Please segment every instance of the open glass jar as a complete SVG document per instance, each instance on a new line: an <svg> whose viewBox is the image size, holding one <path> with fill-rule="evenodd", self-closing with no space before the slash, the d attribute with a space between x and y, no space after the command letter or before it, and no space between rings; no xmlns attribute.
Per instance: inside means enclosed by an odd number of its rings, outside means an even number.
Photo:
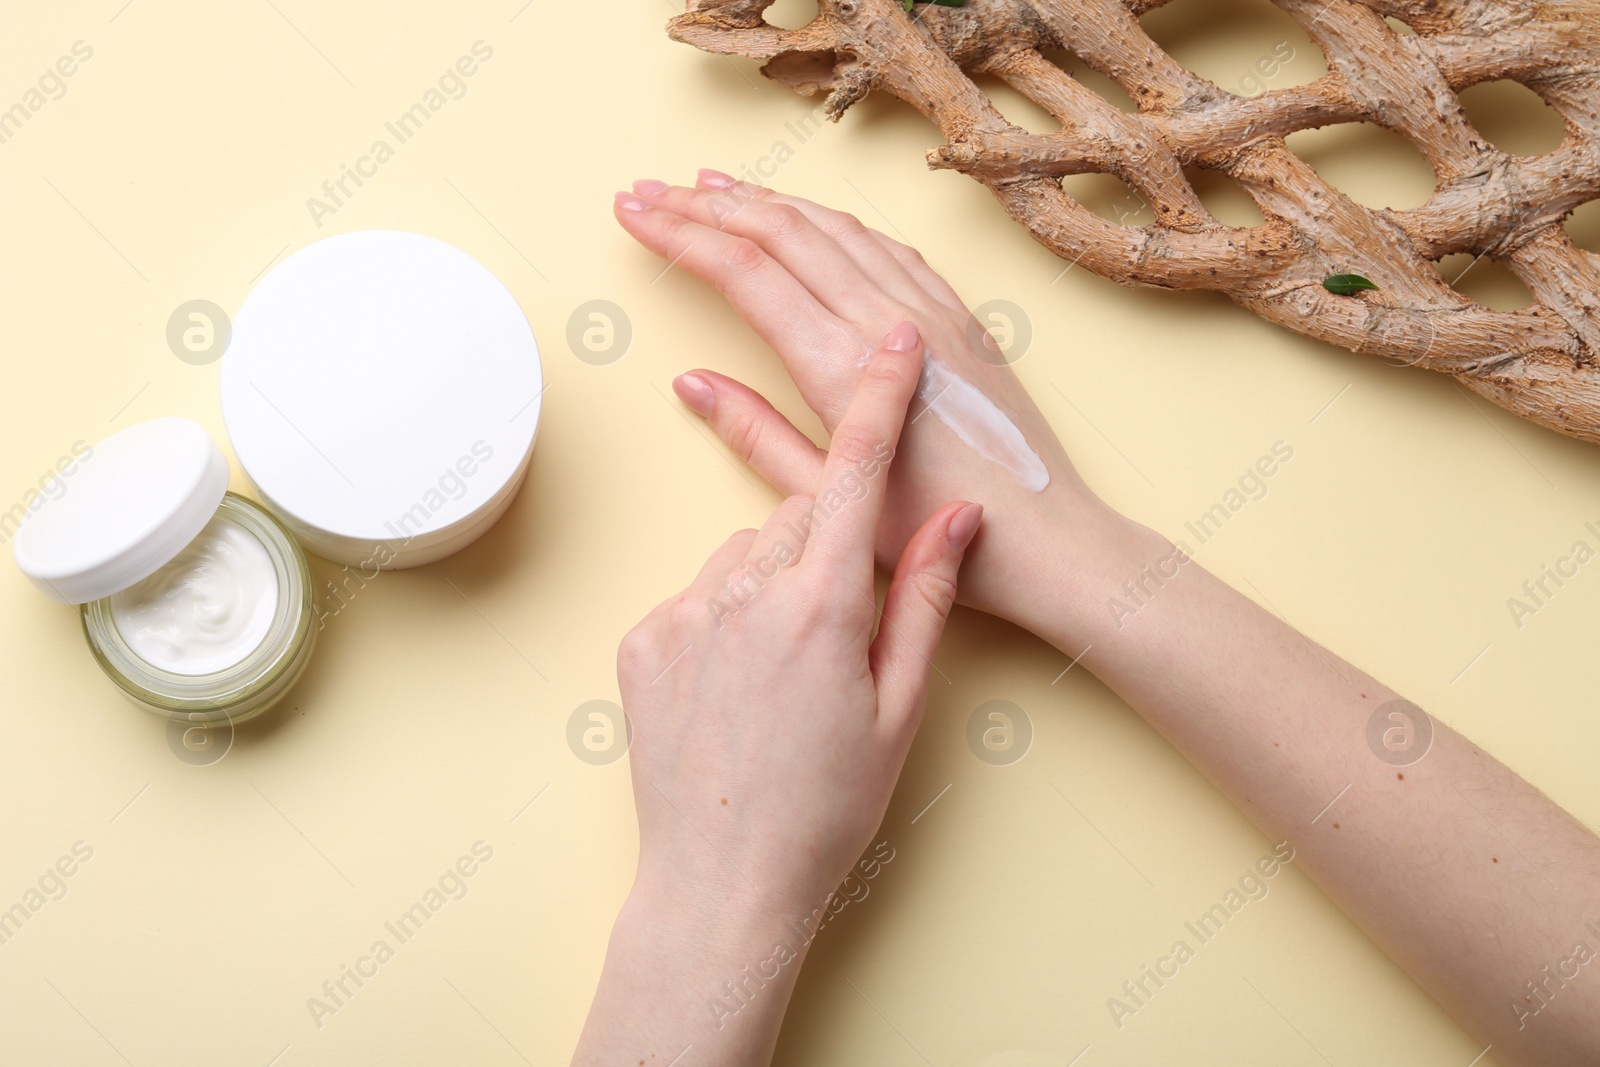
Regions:
<svg viewBox="0 0 1600 1067"><path fill-rule="evenodd" d="M97 663L125 695L144 709L187 723L238 722L266 710L296 682L310 657L316 633L312 577L305 555L285 526L262 507L227 491L228 465L204 429L190 420L167 417L131 426L83 453L73 474L28 514L12 544L19 568L50 600L80 606L84 633Z"/></svg>

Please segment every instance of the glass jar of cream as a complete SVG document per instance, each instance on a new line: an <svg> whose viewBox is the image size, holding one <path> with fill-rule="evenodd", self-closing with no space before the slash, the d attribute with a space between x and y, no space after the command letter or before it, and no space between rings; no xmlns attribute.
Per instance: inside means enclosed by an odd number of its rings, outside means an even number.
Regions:
<svg viewBox="0 0 1600 1067"><path fill-rule="evenodd" d="M293 685L309 660L315 635L312 577L303 551L282 523L263 508L227 490L229 467L204 428L187 419L166 418L137 424L93 446L62 493L38 506L19 527L12 546L20 570L51 600L80 606L85 635L98 664L125 695L144 708L188 723L237 722L264 711Z"/></svg>

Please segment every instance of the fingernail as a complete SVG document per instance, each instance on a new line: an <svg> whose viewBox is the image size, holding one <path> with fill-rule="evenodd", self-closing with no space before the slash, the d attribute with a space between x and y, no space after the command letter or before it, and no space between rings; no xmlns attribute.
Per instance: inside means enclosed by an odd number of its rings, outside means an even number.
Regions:
<svg viewBox="0 0 1600 1067"><path fill-rule="evenodd" d="M692 373L688 373L675 378L672 384L675 392L686 405L702 418L709 418L715 402L715 393L704 378Z"/></svg>
<svg viewBox="0 0 1600 1067"><path fill-rule="evenodd" d="M953 515L947 526L946 538L952 549L957 552L963 552L972 541L979 527L983 513L982 504L970 503Z"/></svg>
<svg viewBox="0 0 1600 1067"><path fill-rule="evenodd" d="M633 182L633 191L644 196L656 196L668 188L667 183L654 179L641 179Z"/></svg>
<svg viewBox="0 0 1600 1067"><path fill-rule="evenodd" d="M633 212L641 212L648 209L649 204L638 197L624 192L617 192L615 196L615 203L621 210Z"/></svg>
<svg viewBox="0 0 1600 1067"><path fill-rule="evenodd" d="M919 340L919 333L915 324L909 321L903 321L894 327L884 338L881 345L884 349L895 351L910 351L917 347Z"/></svg>
<svg viewBox="0 0 1600 1067"><path fill-rule="evenodd" d="M702 167L698 172L698 183L711 188L723 189L736 184L736 179L732 176L716 170Z"/></svg>

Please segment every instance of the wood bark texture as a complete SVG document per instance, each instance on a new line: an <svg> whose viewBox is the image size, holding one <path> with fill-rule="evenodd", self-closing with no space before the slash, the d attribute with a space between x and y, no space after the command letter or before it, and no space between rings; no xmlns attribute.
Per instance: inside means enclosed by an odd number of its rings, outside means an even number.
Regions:
<svg viewBox="0 0 1600 1067"><path fill-rule="evenodd" d="M1572 243L1561 223L1574 208L1600 195L1600 3L1584 0L1274 0L1320 49L1329 73L1312 83L1245 97L1224 90L1180 66L1144 32L1137 17L1167 0L968 0L960 8L918 4L908 13L900 0L820 0L817 18L797 30L777 28L762 17L773 0L687 0L687 10L669 22L669 35L707 51L762 59L764 74L806 95L826 92L826 114L834 119L874 89L908 102L941 129L945 143L927 154L930 167L960 171L987 186L1006 211L1055 254L1123 284L1218 290L1262 317L1315 339L1442 373L1521 417L1589 442L1600 441L1600 258ZM1436 190L1425 204L1409 210L1369 210L1332 187L1287 147L1283 137L1298 130L1362 120L1393 130L1413 142L1435 172ZM1523 83L1563 117L1567 134L1555 151L1514 157L1494 147L1468 123L1456 93L1499 78ZM1463 252L1504 262L1531 292L1536 303L1515 312L1492 311L1448 286L1430 261ZM1109 172L1138 192L1155 211L1152 224L1133 228L1105 220L1062 190L1062 176ZM1187 166L1224 172L1252 197L1265 221L1247 229L1222 225L1204 207L1182 170ZM1048 134L1030 133L1004 118L968 75L995 75L1049 113L1061 128ZM1074 79L1045 53L1064 48L1123 88L1139 109L1125 113ZM1361 274L1380 288L1342 296L1323 288L1326 277ZM1383 16L1403 21L1415 35L1399 33Z"/></svg>

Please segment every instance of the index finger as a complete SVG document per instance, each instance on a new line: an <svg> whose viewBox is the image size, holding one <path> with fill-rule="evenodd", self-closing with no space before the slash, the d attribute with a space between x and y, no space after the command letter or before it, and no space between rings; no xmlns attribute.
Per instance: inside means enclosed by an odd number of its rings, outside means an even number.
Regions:
<svg viewBox="0 0 1600 1067"><path fill-rule="evenodd" d="M813 508L810 531L800 566L834 570L871 596L876 532L883 509L889 468L905 422L906 413L920 377L925 346L914 323L905 320L890 330L873 352L849 407L833 433Z"/></svg>

